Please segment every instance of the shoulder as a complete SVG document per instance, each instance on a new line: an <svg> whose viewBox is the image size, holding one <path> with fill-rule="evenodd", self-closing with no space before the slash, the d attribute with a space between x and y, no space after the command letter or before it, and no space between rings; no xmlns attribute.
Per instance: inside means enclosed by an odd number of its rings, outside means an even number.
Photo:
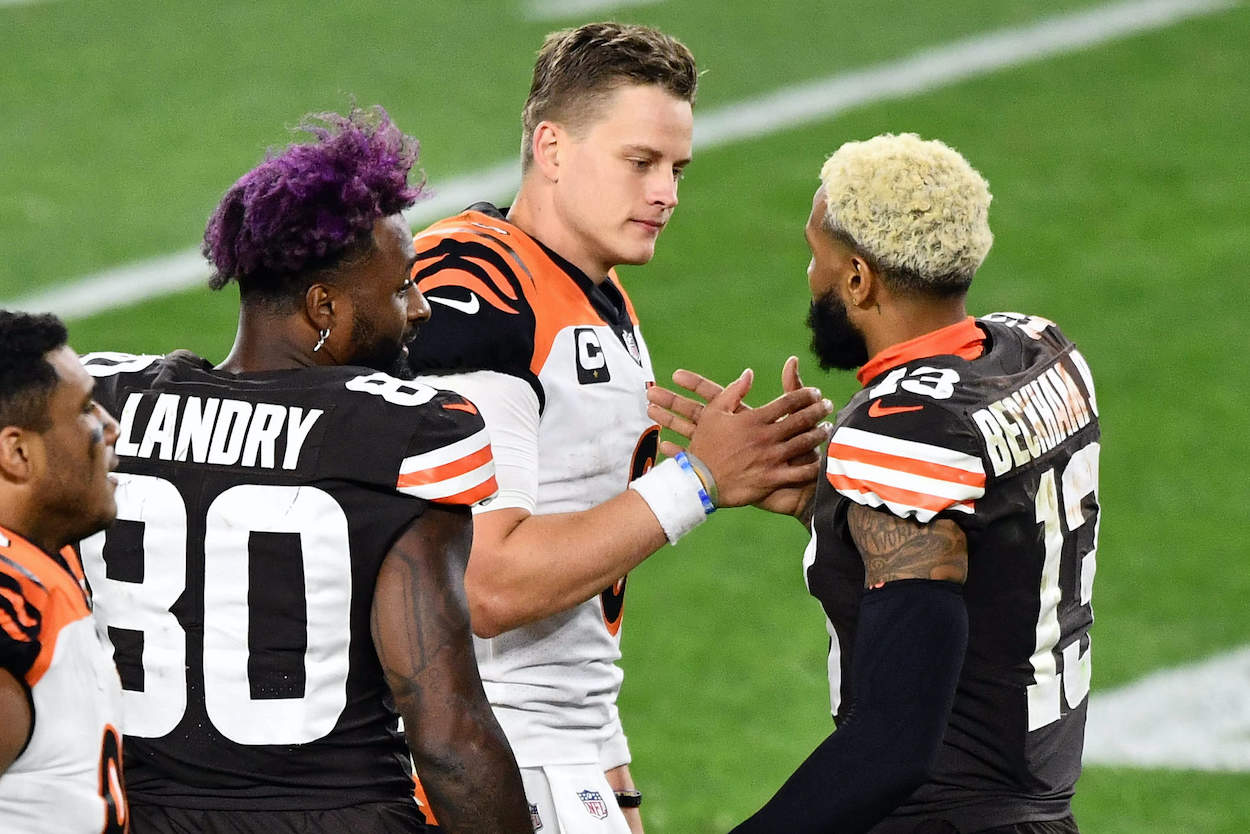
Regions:
<svg viewBox="0 0 1250 834"><path fill-rule="evenodd" d="M393 487L402 494L442 504L474 505L496 493L496 487L489 435L477 405L457 392L439 389L416 380L403 380L380 371L343 376L340 383L349 394L339 400L346 406L338 422L371 447L384 446L393 451L387 469Z"/></svg>
<svg viewBox="0 0 1250 834"><path fill-rule="evenodd" d="M417 259L413 274L431 306L431 319L422 325L410 348L409 361L414 371L495 370L524 377L529 374L534 345L535 316L532 305L535 288L534 273L542 268L540 253L526 236L500 217L478 211L469 211L438 222L414 237Z"/></svg>
<svg viewBox="0 0 1250 834"><path fill-rule="evenodd" d="M0 528L0 667L8 670L19 680L23 679L34 664L41 651L41 634L44 617L49 608L51 593L49 585L40 574L41 563L50 561L28 544Z"/></svg>
<svg viewBox="0 0 1250 834"><path fill-rule="evenodd" d="M969 374L958 367L962 360L936 356L931 360L916 360L883 375L857 394L839 414L827 455L826 476L835 491L861 505L884 508L897 516L927 522L939 514L970 514L985 491L986 479L981 440L964 413L968 393L960 388Z"/></svg>

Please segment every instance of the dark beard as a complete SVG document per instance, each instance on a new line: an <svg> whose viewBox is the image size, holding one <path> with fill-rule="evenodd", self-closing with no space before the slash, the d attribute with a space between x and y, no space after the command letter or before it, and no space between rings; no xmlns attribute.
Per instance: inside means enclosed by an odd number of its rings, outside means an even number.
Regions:
<svg viewBox="0 0 1250 834"><path fill-rule="evenodd" d="M348 364L362 366L376 370L390 373L399 368L405 357L402 351L403 342L398 343L378 336L376 330L362 318L354 318L352 326L352 342L356 350Z"/></svg>
<svg viewBox="0 0 1250 834"><path fill-rule="evenodd" d="M866 342L850 321L844 304L831 292L826 292L812 302L808 314L807 323L812 332L811 348L822 369L856 370L869 360Z"/></svg>

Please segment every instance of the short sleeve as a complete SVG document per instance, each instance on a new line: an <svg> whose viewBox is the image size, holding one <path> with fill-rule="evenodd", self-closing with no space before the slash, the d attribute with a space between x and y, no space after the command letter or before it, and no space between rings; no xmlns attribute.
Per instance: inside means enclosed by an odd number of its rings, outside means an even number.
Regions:
<svg viewBox="0 0 1250 834"><path fill-rule="evenodd" d="M41 602L45 601L47 595L28 578L24 577L22 569L0 554L0 668L4 668L20 681L25 679L38 658L42 648L40 640L42 621Z"/></svg>
<svg viewBox="0 0 1250 834"><path fill-rule="evenodd" d="M518 508L533 513L536 506L538 486L538 452L539 406L537 398L529 386L515 377L496 372L481 371L430 378L425 381L464 395L480 409L489 431L499 492L491 501L476 506L475 511L484 512L508 508Z"/></svg>
<svg viewBox="0 0 1250 834"><path fill-rule="evenodd" d="M913 518L925 524L940 514L973 515L976 501L985 495L986 476L978 442L967 425L956 413L924 398L890 397L886 406L881 399L865 398L840 418L830 441L825 476L838 493L862 505L884 509L901 518Z"/></svg>

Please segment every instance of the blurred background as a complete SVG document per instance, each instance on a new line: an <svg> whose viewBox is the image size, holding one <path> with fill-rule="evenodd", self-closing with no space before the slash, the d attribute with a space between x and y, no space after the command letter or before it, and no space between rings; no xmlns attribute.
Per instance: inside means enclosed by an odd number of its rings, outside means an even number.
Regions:
<svg viewBox="0 0 1250 834"><path fill-rule="evenodd" d="M970 311L1016 310L1056 319L1094 367L1104 431L1090 741L1075 808L1084 832L1250 832L1250 550L1247 544L1250 377L1245 256L1250 240L1250 8L1221 0L949 0L939 3L782 0L747 5L700 0L288 1L0 0L0 298L2 306L66 314L75 349L150 352L187 348L219 361L234 338L236 294L202 289L207 270L195 252L206 221L220 195L270 147L288 144L303 113L379 103L422 144L421 166L434 196L411 215L416 228L481 198L507 204L518 177L519 116L535 51L546 31L606 17L656 25L688 42L701 66L695 158L682 185L681 205L650 266L620 270L640 312L660 382L681 366L727 380L749 365L757 370L756 404L780 392L779 367L792 352L802 358L806 381L842 403L857 387L851 374L821 374L807 352L804 224L822 160L843 142L891 130L941 138L965 154L990 182L995 246L971 289ZM805 590L800 566L806 531L792 521L749 510L725 512L633 573L626 608L623 713L652 834L724 831L758 807L830 729L823 615Z"/></svg>

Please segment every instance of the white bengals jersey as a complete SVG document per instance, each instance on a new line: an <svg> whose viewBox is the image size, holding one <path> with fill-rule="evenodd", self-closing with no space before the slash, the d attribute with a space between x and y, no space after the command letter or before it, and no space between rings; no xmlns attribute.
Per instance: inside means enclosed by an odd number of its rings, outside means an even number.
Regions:
<svg viewBox="0 0 1250 834"><path fill-rule="evenodd" d="M126 797L122 780L121 688L110 650L92 615L91 602L77 555L67 546L54 558L7 529L0 528L0 665L28 688L32 707L32 732L24 750L0 778L0 831L11 834L118 834L128 830Z"/></svg>
<svg viewBox="0 0 1250 834"><path fill-rule="evenodd" d="M438 384L464 391L480 407L494 438L501 496L481 511L518 506L539 515L587 510L622 492L654 463L660 430L646 415L645 389L655 378L634 310L613 272L598 286L571 264L505 220L494 206L480 204L459 215L439 222L415 236L417 284L432 304L432 315L410 347L410 361L416 374L457 374ZM572 609L476 644L483 685L522 767L597 762L608 768L630 761L615 705L623 675L618 666L625 579ZM529 451L511 456L507 436L528 437Z"/></svg>

